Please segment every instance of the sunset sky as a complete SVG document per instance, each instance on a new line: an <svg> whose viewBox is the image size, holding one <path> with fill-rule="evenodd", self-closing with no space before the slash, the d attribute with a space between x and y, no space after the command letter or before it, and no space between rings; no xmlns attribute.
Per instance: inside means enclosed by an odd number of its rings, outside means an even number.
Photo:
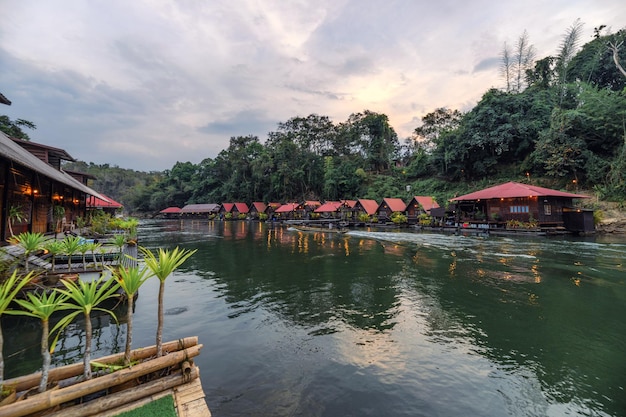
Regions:
<svg viewBox="0 0 626 417"><path fill-rule="evenodd" d="M514 44L525 29L540 58L556 54L565 31L579 18L584 24L581 45L592 39L593 28L605 24L612 33L626 26L626 7L623 0L429 1L318 0L314 1L108 0L0 0L0 90L13 104L0 107L0 113L34 122L38 129L28 132L33 141L64 149L76 159L146 171L170 169L177 160L198 163L205 158L213 158L228 145L230 137L253 134L264 142L269 132L291 117L315 114L328 116L336 123L344 121L353 113L369 110L386 114L401 140L409 136L424 115L440 106L466 111L472 108L488 88L504 86L498 70L503 43Z"/></svg>

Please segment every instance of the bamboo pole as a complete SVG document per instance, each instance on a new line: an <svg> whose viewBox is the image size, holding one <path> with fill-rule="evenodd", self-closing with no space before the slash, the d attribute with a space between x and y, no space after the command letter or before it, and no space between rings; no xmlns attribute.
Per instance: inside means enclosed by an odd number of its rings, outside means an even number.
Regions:
<svg viewBox="0 0 626 417"><path fill-rule="evenodd" d="M84 369L82 362L51 369L49 372L48 381L59 381L74 377L82 374ZM31 374L3 381L3 385L7 386L14 387L17 392L28 390L38 385L41 378L41 371ZM198 336L193 336L165 343L163 346L164 351L173 352L192 347L198 344ZM156 355L156 344L148 347L135 349L131 351L131 361L143 360ZM114 364L124 359L124 352L99 358L91 361L106 364Z"/></svg>
<svg viewBox="0 0 626 417"><path fill-rule="evenodd" d="M179 364L188 359L199 355L202 345L200 344L184 350L173 352L159 358L152 359L136 365L131 368L127 368L64 388L44 392L12 404L0 407L0 417L20 417L48 409L69 401L121 384L139 377L173 365Z"/></svg>
<svg viewBox="0 0 626 417"><path fill-rule="evenodd" d="M51 414L46 414L47 417L79 417L88 416L105 411L131 403L183 384L183 376L180 370L176 373L142 385L126 390L114 394L110 394L84 404L66 408ZM191 381L199 377L199 368L194 366L189 375Z"/></svg>

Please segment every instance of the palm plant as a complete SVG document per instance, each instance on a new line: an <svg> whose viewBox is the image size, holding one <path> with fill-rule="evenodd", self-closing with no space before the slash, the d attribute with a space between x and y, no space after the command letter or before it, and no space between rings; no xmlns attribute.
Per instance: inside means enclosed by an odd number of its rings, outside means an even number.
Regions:
<svg viewBox="0 0 626 417"><path fill-rule="evenodd" d="M77 236L73 236L69 235L64 238L62 242L64 246L63 253L68 256L68 272L71 272L72 256L79 251L82 244L82 238Z"/></svg>
<svg viewBox="0 0 626 417"><path fill-rule="evenodd" d="M0 282L0 316L8 311L10 304L22 288L32 280L34 274L31 272L22 277L18 275L17 271L15 271L5 280ZM3 339L1 325L0 321L0 388L2 388L4 377L4 362L2 353L3 349Z"/></svg>
<svg viewBox="0 0 626 417"><path fill-rule="evenodd" d="M48 377L51 360L51 353L53 352L61 330L72 319L68 316L59 321L50 331L49 326L49 321L52 314L65 308L66 297L57 291L53 291L49 293L43 292L36 295L32 293L27 294L28 300L20 299L15 300L23 310L19 310L7 311L7 313L15 315L24 315L40 319L42 325L41 352L43 360L42 369L42 375L39 386L38 391L45 392L48 382ZM55 334L56 331L57 334L50 346L49 342L50 336Z"/></svg>
<svg viewBox="0 0 626 417"><path fill-rule="evenodd" d="M113 243L118 249L118 262L121 263L123 255L123 248L126 243L126 239L125 235L121 234L116 234L113 239Z"/></svg>
<svg viewBox="0 0 626 417"><path fill-rule="evenodd" d="M81 240L81 244L78 249L78 252L81 253L82 257L82 261L83 269L85 270L87 269L86 264L86 256L87 252L89 252L91 248L89 243L84 241L85 240Z"/></svg>
<svg viewBox="0 0 626 417"><path fill-rule="evenodd" d="M115 270L110 268L112 275L119 285L124 291L127 298L127 330L125 350L125 364L130 367L130 354L132 342L132 333L133 329L132 324L132 316L133 312L134 298L142 284L153 275L145 268L140 269L138 266L128 268L120 267Z"/></svg>
<svg viewBox="0 0 626 417"><path fill-rule="evenodd" d="M92 259L94 263L94 268L96 268L97 270L98 265L98 261L96 256L96 252L99 251L102 246L102 244L98 242L90 242L87 244L92 255Z"/></svg>
<svg viewBox="0 0 626 417"><path fill-rule="evenodd" d="M31 253L36 251L42 248L45 238L42 233L34 232L23 232L16 236L9 237L9 242L12 244L18 245L22 247L24 251L25 263L25 269L28 274L29 271L29 264L28 259Z"/></svg>
<svg viewBox="0 0 626 417"><path fill-rule="evenodd" d="M67 297L67 302L62 304L64 309L75 310L67 316L68 323L81 313L85 316L85 347L83 356L84 362L84 378L88 380L92 377L90 362L91 358L92 331L91 312L95 310L110 314L117 322L117 318L113 311L103 308L97 306L106 300L112 297L118 288L116 281L111 279L105 280L102 275L99 279L88 282L79 280L78 283L62 279L65 289L58 289L60 293Z"/></svg>
<svg viewBox="0 0 626 417"><path fill-rule="evenodd" d="M177 268L183 264L188 258L194 254L197 250L180 249L177 247L170 251L159 248L158 253L158 258L152 251L141 246L141 250L144 255L144 260L146 265L151 271L160 281L158 299L158 319L156 339L157 353L157 357L162 356L162 342L163 320L163 302L166 278Z"/></svg>
<svg viewBox="0 0 626 417"><path fill-rule="evenodd" d="M9 222L8 223L10 236L14 235L12 227L15 222L23 222L26 218L20 205L12 205L9 209L8 218Z"/></svg>
<svg viewBox="0 0 626 417"><path fill-rule="evenodd" d="M49 240L44 243L43 247L51 256L51 264L52 266L51 271L54 272L56 263L55 259L56 255L62 254L64 250L64 246L62 242L57 240Z"/></svg>

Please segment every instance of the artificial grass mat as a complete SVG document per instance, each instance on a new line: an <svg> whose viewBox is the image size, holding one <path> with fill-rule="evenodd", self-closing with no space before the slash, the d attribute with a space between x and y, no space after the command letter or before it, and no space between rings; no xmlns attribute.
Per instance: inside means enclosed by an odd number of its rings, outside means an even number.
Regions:
<svg viewBox="0 0 626 417"><path fill-rule="evenodd" d="M161 417L177 417L174 405L174 400L172 395L168 395L144 405L135 409L127 411L117 415L116 417L146 417L150 416L152 417L156 416Z"/></svg>

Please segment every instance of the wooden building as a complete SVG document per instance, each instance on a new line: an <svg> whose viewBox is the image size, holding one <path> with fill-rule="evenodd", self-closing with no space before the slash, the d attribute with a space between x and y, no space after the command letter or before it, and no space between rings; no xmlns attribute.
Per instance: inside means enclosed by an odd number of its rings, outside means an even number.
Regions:
<svg viewBox="0 0 626 417"><path fill-rule="evenodd" d="M61 160L74 160L64 150L28 141L12 139L0 131L0 211L1 215L0 232L1 241L5 242L11 229L16 234L27 231L44 233L56 231L62 222L71 223L77 216L86 216L86 200L89 195L107 199L61 169ZM19 216L12 216L17 212Z"/></svg>
<svg viewBox="0 0 626 417"><path fill-rule="evenodd" d="M427 196L414 196L408 204L406 208L406 212L407 218L409 224L413 224L418 223L420 216L424 214L431 216L431 210L440 208L438 204L433 197Z"/></svg>
<svg viewBox="0 0 626 417"><path fill-rule="evenodd" d="M397 212L404 214L406 210L407 206L403 200L399 198L384 198L378 207L376 211L377 217L378 215L379 222L383 222L390 221L392 213Z"/></svg>
<svg viewBox="0 0 626 417"><path fill-rule="evenodd" d="M215 215L219 213L221 206L218 204L189 204L184 206L180 211L180 218L207 218L211 215Z"/></svg>
<svg viewBox="0 0 626 417"><path fill-rule="evenodd" d="M573 207L573 199L590 198L586 196L515 182L509 182L451 199L457 204L457 219L462 222L488 224L492 227L504 227L507 222L514 222L537 223L537 227L564 227L564 211Z"/></svg>

